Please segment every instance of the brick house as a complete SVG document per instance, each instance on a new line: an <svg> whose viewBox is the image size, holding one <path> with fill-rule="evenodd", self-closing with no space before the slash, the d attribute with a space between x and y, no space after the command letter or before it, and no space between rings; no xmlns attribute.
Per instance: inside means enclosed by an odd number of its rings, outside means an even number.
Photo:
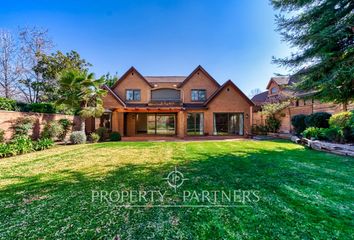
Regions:
<svg viewBox="0 0 354 240"><path fill-rule="evenodd" d="M101 118L87 120L86 129L90 133L100 126L104 126L125 136L171 135L180 137L200 135L234 135L245 136L250 134L253 102L230 80L221 85L205 70L199 65L189 76L143 76L132 66L112 87L104 86L108 93L103 100L106 111Z"/></svg>
<svg viewBox="0 0 354 240"><path fill-rule="evenodd" d="M276 77L272 77L269 81L266 88L267 90L254 96L251 100L255 103L255 107L253 109L253 125L265 125L265 119L260 112L261 106L267 103L272 103L284 101L290 101L290 105L279 113L279 118L281 121L281 125L279 131L281 133L288 133L292 132L291 118L295 115L302 114L308 115L317 112L327 112L333 114L343 111L343 105L332 103L323 103L313 98L314 92L297 92L291 89L291 86L298 81L297 79L292 76L280 76ZM354 110L354 104L349 104L347 107L348 110Z"/></svg>

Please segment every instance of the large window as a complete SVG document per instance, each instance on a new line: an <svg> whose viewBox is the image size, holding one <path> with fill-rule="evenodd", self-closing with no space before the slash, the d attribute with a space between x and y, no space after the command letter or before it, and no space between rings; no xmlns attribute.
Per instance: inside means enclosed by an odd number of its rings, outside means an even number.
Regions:
<svg viewBox="0 0 354 240"><path fill-rule="evenodd" d="M175 129L176 123L175 114L148 114L147 117L147 133L150 134L172 135L176 134L176 127Z"/></svg>
<svg viewBox="0 0 354 240"><path fill-rule="evenodd" d="M206 99L206 90L204 89L195 89L191 90L191 100L194 101L205 101Z"/></svg>
<svg viewBox="0 0 354 240"><path fill-rule="evenodd" d="M126 90L126 100L129 101L140 101L141 99L141 93L140 89L130 89Z"/></svg>
<svg viewBox="0 0 354 240"><path fill-rule="evenodd" d="M274 94L278 92L278 88L274 87L272 88L271 89L271 94Z"/></svg>
<svg viewBox="0 0 354 240"><path fill-rule="evenodd" d="M214 134L217 135L243 135L243 124L244 126L243 119L243 113L214 113Z"/></svg>
<svg viewBox="0 0 354 240"><path fill-rule="evenodd" d="M171 89L157 89L151 91L151 101L173 101L175 102L180 101L180 92L179 90Z"/></svg>
<svg viewBox="0 0 354 240"><path fill-rule="evenodd" d="M203 135L204 129L203 123L204 121L204 117L203 113L188 113L187 118L187 134L190 135Z"/></svg>

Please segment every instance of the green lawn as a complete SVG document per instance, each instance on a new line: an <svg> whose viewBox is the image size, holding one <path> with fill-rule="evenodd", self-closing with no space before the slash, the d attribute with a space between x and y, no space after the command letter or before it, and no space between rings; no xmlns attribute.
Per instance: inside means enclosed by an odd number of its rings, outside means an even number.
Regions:
<svg viewBox="0 0 354 240"><path fill-rule="evenodd" d="M0 160L0 239L113 239L116 235L123 239L259 239L263 238L276 239L352 239L354 226L354 169L353 158L342 157L306 149L301 146L283 141L226 141L224 142L205 142L105 143L56 147L52 149ZM170 196L169 200L161 205L183 205L179 195L184 191L226 191L235 189L259 191L259 201L232 204L228 207L157 207L150 203L143 207L122 207L121 203L92 200L92 191L151 190L167 191ZM188 179L175 193L164 178L176 167ZM189 205L209 205L193 200Z"/></svg>

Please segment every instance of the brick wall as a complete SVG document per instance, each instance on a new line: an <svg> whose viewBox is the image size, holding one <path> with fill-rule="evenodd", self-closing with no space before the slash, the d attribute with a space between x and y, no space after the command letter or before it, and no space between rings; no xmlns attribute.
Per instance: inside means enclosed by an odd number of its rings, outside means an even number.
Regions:
<svg viewBox="0 0 354 240"><path fill-rule="evenodd" d="M35 113L9 111L0 110L0 128L5 131L5 137L7 140L11 138L13 134L13 130L12 128L17 119L25 117L30 117L34 119L34 126L30 134L34 138L38 138L44 126L47 121L63 119L67 119L74 123L72 130L78 130L80 125L80 121L77 116L58 114Z"/></svg>
<svg viewBox="0 0 354 240"><path fill-rule="evenodd" d="M199 69L191 78L191 79L184 84L181 89L182 89L183 102L186 103L194 103L191 99L191 93L192 89L205 89L206 91L206 99L207 99L218 89L218 85L205 74L201 71Z"/></svg>
<svg viewBox="0 0 354 240"><path fill-rule="evenodd" d="M331 114L335 114L343 111L343 107L339 104L329 103L321 103L316 100L313 104L306 100L306 106L302 99L300 103L299 102L299 106L291 106L281 111L278 116L281 121L281 125L279 131L281 133L290 133L292 130L291 120L292 116L298 115L300 114L309 115L313 113L320 112L327 112ZM265 125L265 117L259 112L253 112L253 125ZM354 103L347 106L348 111L354 110Z"/></svg>

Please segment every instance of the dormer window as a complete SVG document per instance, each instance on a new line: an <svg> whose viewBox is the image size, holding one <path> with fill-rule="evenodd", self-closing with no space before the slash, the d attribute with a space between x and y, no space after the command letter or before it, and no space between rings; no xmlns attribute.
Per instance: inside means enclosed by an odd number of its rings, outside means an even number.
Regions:
<svg viewBox="0 0 354 240"><path fill-rule="evenodd" d="M194 101L205 101L206 99L206 90L204 89L195 89L191 90L191 100Z"/></svg>
<svg viewBox="0 0 354 240"><path fill-rule="evenodd" d="M278 88L274 87L272 88L271 89L271 94L274 94L278 92Z"/></svg>
<svg viewBox="0 0 354 240"><path fill-rule="evenodd" d="M129 89L127 90L126 91L126 101L140 101L141 99L141 93L140 89Z"/></svg>

